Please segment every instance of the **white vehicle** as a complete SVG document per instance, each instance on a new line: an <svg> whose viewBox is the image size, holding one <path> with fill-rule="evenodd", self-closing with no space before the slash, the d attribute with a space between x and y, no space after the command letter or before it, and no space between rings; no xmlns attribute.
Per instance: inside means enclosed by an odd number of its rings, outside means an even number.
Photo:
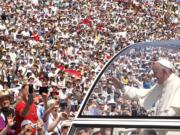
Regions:
<svg viewBox="0 0 180 135"><path fill-rule="evenodd" d="M127 90L127 87L135 88L140 90L136 95L140 95L146 91L153 89L155 85L159 84L160 85L156 77L154 77L154 72L152 64L153 64L157 61L162 59L166 60L172 64L170 68L169 65L162 63L165 68L171 69L173 64L173 68L172 72L177 75L176 76L180 77L180 40L172 40L168 41L161 41L141 43L134 44L127 47L114 56L104 67L97 77L89 90L86 95L78 114L72 123L71 127L69 131L69 135L180 135L180 115L178 111L180 111L180 100L173 100L177 97L180 92L180 84L176 91L175 97L171 99L170 96L167 98L162 100L163 91L160 96L155 93L151 97L147 99L142 96L133 96L126 94ZM170 110L166 110L162 113L159 113L158 107L163 104L170 100L172 100L173 104L177 104L175 109L173 105L169 105L169 108L177 112L175 113L166 112ZM114 84L113 77L120 81L120 87ZM180 82L173 82L176 83L180 83ZM158 91L162 91L161 89Z"/></svg>

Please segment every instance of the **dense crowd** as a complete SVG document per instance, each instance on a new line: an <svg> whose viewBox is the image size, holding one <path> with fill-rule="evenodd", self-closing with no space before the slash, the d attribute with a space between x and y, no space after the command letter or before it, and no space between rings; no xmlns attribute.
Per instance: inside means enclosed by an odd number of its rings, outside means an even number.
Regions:
<svg viewBox="0 0 180 135"><path fill-rule="evenodd" d="M0 4L0 72L1 111L0 124L2 132L8 130L8 134L26 134L26 132L42 134L67 134L67 130L70 122L76 113L88 89L92 83L94 78L108 60L117 52L122 48L130 44L143 41L147 42L150 41L160 40L179 39L178 31L179 29L178 15L179 7L178 3L174 1L150 0L93 0L39 0L2 0ZM13 121L16 121L15 125Z"/></svg>
<svg viewBox="0 0 180 135"><path fill-rule="evenodd" d="M143 134L140 129L128 128L130 129L126 128L78 128L75 133L75 135L109 135L114 134L112 135L116 134L123 135L125 134L130 135L139 135ZM149 132L150 134L157 135L157 134L152 131L153 132Z"/></svg>

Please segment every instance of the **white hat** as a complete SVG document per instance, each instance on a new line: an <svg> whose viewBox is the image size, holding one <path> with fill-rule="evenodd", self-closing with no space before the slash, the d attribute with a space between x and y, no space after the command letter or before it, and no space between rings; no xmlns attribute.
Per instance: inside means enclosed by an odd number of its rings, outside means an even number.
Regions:
<svg viewBox="0 0 180 135"><path fill-rule="evenodd" d="M49 107L53 105L56 101L55 99L50 99L47 103L48 108Z"/></svg>
<svg viewBox="0 0 180 135"><path fill-rule="evenodd" d="M169 61L165 59L161 59L157 61L159 64L169 69L175 70L175 68L173 64Z"/></svg>
<svg viewBox="0 0 180 135"><path fill-rule="evenodd" d="M50 84L53 86L57 86L57 83L53 82Z"/></svg>
<svg viewBox="0 0 180 135"><path fill-rule="evenodd" d="M26 125L32 124L33 123L29 120L23 120L21 123L21 128Z"/></svg>
<svg viewBox="0 0 180 135"><path fill-rule="evenodd" d="M48 75L49 78L50 76L50 78L54 76L54 75L51 71Z"/></svg>
<svg viewBox="0 0 180 135"><path fill-rule="evenodd" d="M32 75L27 78L29 79L34 79L35 81L35 77L36 76Z"/></svg>
<svg viewBox="0 0 180 135"><path fill-rule="evenodd" d="M53 64L52 63L51 68L56 68L55 64Z"/></svg>
<svg viewBox="0 0 180 135"><path fill-rule="evenodd" d="M115 99L111 99L106 103L109 104L115 104L117 103L113 100Z"/></svg>
<svg viewBox="0 0 180 135"><path fill-rule="evenodd" d="M71 121L70 120L66 120L62 122L61 127L61 128L65 127L69 127L71 125Z"/></svg>
<svg viewBox="0 0 180 135"><path fill-rule="evenodd" d="M101 131L101 128L94 128L93 131L93 133L97 133L97 132Z"/></svg>

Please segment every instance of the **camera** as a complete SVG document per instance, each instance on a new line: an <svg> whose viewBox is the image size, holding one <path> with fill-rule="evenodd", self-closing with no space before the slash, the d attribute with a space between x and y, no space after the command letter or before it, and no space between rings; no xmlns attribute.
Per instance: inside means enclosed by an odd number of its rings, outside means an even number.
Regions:
<svg viewBox="0 0 180 135"><path fill-rule="evenodd" d="M48 91L48 87L47 86L45 87L40 87L39 92L40 96L41 95L44 93L46 93L47 95Z"/></svg>
<svg viewBox="0 0 180 135"><path fill-rule="evenodd" d="M33 84L29 84L29 94L32 94L33 92Z"/></svg>

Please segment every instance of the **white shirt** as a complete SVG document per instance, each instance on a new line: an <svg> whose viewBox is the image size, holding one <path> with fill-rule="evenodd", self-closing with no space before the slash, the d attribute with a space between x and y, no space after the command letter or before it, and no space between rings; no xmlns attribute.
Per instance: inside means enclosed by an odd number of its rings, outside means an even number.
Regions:
<svg viewBox="0 0 180 135"><path fill-rule="evenodd" d="M3 24L0 24L0 30L5 30L6 28L7 27Z"/></svg>
<svg viewBox="0 0 180 135"><path fill-rule="evenodd" d="M30 33L27 31L24 31L21 33L23 36L30 37Z"/></svg>
<svg viewBox="0 0 180 135"><path fill-rule="evenodd" d="M0 86L0 90L3 90L3 86L1 84Z"/></svg>
<svg viewBox="0 0 180 135"><path fill-rule="evenodd" d="M46 131L45 135L51 135L53 132L48 132L47 129L50 124L54 122L54 118L52 114L50 114L47 122L44 126L46 127L44 127ZM54 133L55 132L59 134L57 135L60 135L59 131L60 133L61 127L61 122L62 124L61 120L54 129ZM58 112L58 118L60 114Z"/></svg>
<svg viewBox="0 0 180 135"><path fill-rule="evenodd" d="M39 4L38 0L32 0L32 4L38 5Z"/></svg>
<svg viewBox="0 0 180 135"><path fill-rule="evenodd" d="M61 90L59 94L60 95L60 99L64 100L65 99L68 97L68 92L63 93ZM67 90L66 89L66 91L67 91Z"/></svg>
<svg viewBox="0 0 180 135"><path fill-rule="evenodd" d="M155 102L156 104L157 102L156 114L160 116L176 116L180 115L180 99L179 101L180 93L180 78L174 74L171 74L167 80L162 84L161 85L159 84L155 85L152 89L139 89L127 86L125 88L125 95L129 96L131 98L137 98L140 100L140 104L147 110L150 110Z"/></svg>

